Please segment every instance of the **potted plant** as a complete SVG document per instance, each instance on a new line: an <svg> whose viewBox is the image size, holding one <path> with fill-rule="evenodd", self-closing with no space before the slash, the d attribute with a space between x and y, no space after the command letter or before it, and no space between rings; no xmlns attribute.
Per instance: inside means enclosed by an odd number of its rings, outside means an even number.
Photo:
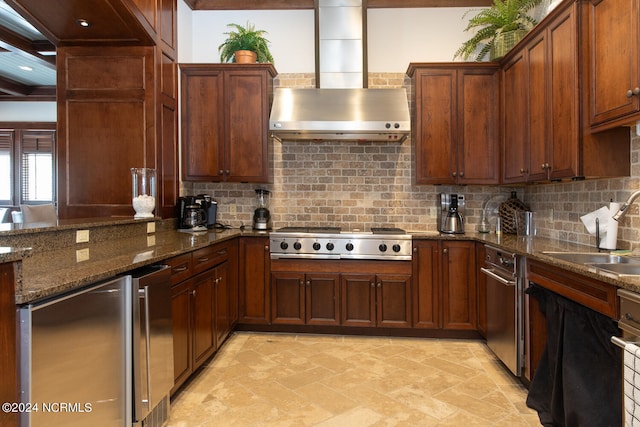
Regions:
<svg viewBox="0 0 640 427"><path fill-rule="evenodd" d="M538 23L528 12L540 5L543 0L495 0L490 8L483 9L470 19L465 31L477 29L476 34L462 45L455 53L454 58L460 57L466 60L475 55L475 61L481 61L489 52L491 61L501 58L520 40ZM468 13L478 9L468 11L463 17Z"/></svg>
<svg viewBox="0 0 640 427"><path fill-rule="evenodd" d="M256 30L255 25L248 22L246 27L233 23L227 25L227 27L236 29L225 33L228 37L218 48L221 62L253 63L258 62L273 62L273 58L270 52L268 45L269 41L264 36L266 30Z"/></svg>

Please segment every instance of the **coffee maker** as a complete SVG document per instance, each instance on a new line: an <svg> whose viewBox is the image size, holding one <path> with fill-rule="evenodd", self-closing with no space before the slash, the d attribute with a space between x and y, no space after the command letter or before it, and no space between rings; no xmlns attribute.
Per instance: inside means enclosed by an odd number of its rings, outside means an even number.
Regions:
<svg viewBox="0 0 640 427"><path fill-rule="evenodd" d="M442 233L451 234L464 234L464 222L465 200L464 195L453 193L441 193L440 196L437 222L438 226L438 230Z"/></svg>
<svg viewBox="0 0 640 427"><path fill-rule="evenodd" d="M254 212L253 221L253 229L258 230L267 230L271 229L271 218L270 213L268 209L270 193L267 189L256 189L257 203L257 207Z"/></svg>
<svg viewBox="0 0 640 427"><path fill-rule="evenodd" d="M212 229L216 227L217 223L217 202L209 195L201 194L196 197L196 202L206 211L207 215L207 221L206 226L208 229Z"/></svg>
<svg viewBox="0 0 640 427"><path fill-rule="evenodd" d="M208 213L202 205L204 199L193 196L178 197L176 208L176 214L178 218L178 228L184 230L206 230Z"/></svg>

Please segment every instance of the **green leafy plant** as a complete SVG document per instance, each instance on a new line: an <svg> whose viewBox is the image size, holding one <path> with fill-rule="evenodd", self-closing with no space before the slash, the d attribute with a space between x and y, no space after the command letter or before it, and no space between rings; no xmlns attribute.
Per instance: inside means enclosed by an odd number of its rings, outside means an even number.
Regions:
<svg viewBox="0 0 640 427"><path fill-rule="evenodd" d="M493 4L490 8L469 10L463 17L463 20L469 12L480 12L470 19L465 31L477 29L475 35L463 44L455 53L454 59L460 57L465 60L474 55L476 61L481 61L490 51L495 42L496 38L502 33L518 30L523 30L527 32L533 28L538 22L527 13L539 5L543 0L494 0ZM475 53L482 44L482 46L477 54Z"/></svg>
<svg viewBox="0 0 640 427"><path fill-rule="evenodd" d="M257 53L257 62L273 62L273 58L270 52L268 45L269 41L263 36L268 33L264 30L256 30L255 25L248 22L246 27L233 23L227 25L227 27L236 29L225 33L228 37L218 48L221 62L235 62L234 53L239 50L248 50Z"/></svg>

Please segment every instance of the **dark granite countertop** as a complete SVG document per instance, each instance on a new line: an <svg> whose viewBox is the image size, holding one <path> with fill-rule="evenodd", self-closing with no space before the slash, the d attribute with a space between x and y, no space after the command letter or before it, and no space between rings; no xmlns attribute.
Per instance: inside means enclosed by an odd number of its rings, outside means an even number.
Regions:
<svg viewBox="0 0 640 427"><path fill-rule="evenodd" d="M111 240L92 244L81 244L61 250L38 252L22 260L22 281L16 285L16 304L28 303L62 293L122 274L140 267L157 262L242 235L251 236L260 234L252 231L242 232L237 230L213 231L197 233L189 233L173 230L158 233Z"/></svg>
<svg viewBox="0 0 640 427"><path fill-rule="evenodd" d="M82 244L52 251L32 252L27 249L9 248L0 249L0 261L8 262L22 259L22 280L16 284L16 304L24 304L43 299L122 274L142 266L154 263L219 242L239 236L266 236L267 232L241 231L237 230L213 231L192 234L173 230L168 230L148 235L139 235L128 238L121 238L89 244ZM602 272L584 265L563 261L545 254L544 251L598 252L594 247L539 237L529 238L512 235L469 233L462 235L447 235L436 232L411 232L415 240L431 239L444 240L470 240L495 245L509 251L600 280L618 287L640 292L640 277L620 277Z"/></svg>
<svg viewBox="0 0 640 427"><path fill-rule="evenodd" d="M0 246L0 263L5 263L23 260L24 258L28 257L31 253L31 248L7 247Z"/></svg>
<svg viewBox="0 0 640 427"><path fill-rule="evenodd" d="M537 260L576 273L602 281L609 284L636 292L640 292L640 276L620 276L602 271L587 265L564 261L544 253L547 252L599 252L595 247L575 243L540 237L529 238L510 234L497 235L492 233L479 233L473 232L460 235L451 235L434 232L412 232L413 239L465 240L472 240L492 245L528 258Z"/></svg>

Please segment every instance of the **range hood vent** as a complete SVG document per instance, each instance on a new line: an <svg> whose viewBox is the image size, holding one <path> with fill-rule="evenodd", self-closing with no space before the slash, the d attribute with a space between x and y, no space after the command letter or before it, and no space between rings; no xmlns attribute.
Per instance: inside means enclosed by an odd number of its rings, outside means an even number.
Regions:
<svg viewBox="0 0 640 427"><path fill-rule="evenodd" d="M387 89L346 88L342 89L296 88L276 88L269 124L271 137L281 140L333 140L403 142L410 132L410 116L405 88Z"/></svg>

